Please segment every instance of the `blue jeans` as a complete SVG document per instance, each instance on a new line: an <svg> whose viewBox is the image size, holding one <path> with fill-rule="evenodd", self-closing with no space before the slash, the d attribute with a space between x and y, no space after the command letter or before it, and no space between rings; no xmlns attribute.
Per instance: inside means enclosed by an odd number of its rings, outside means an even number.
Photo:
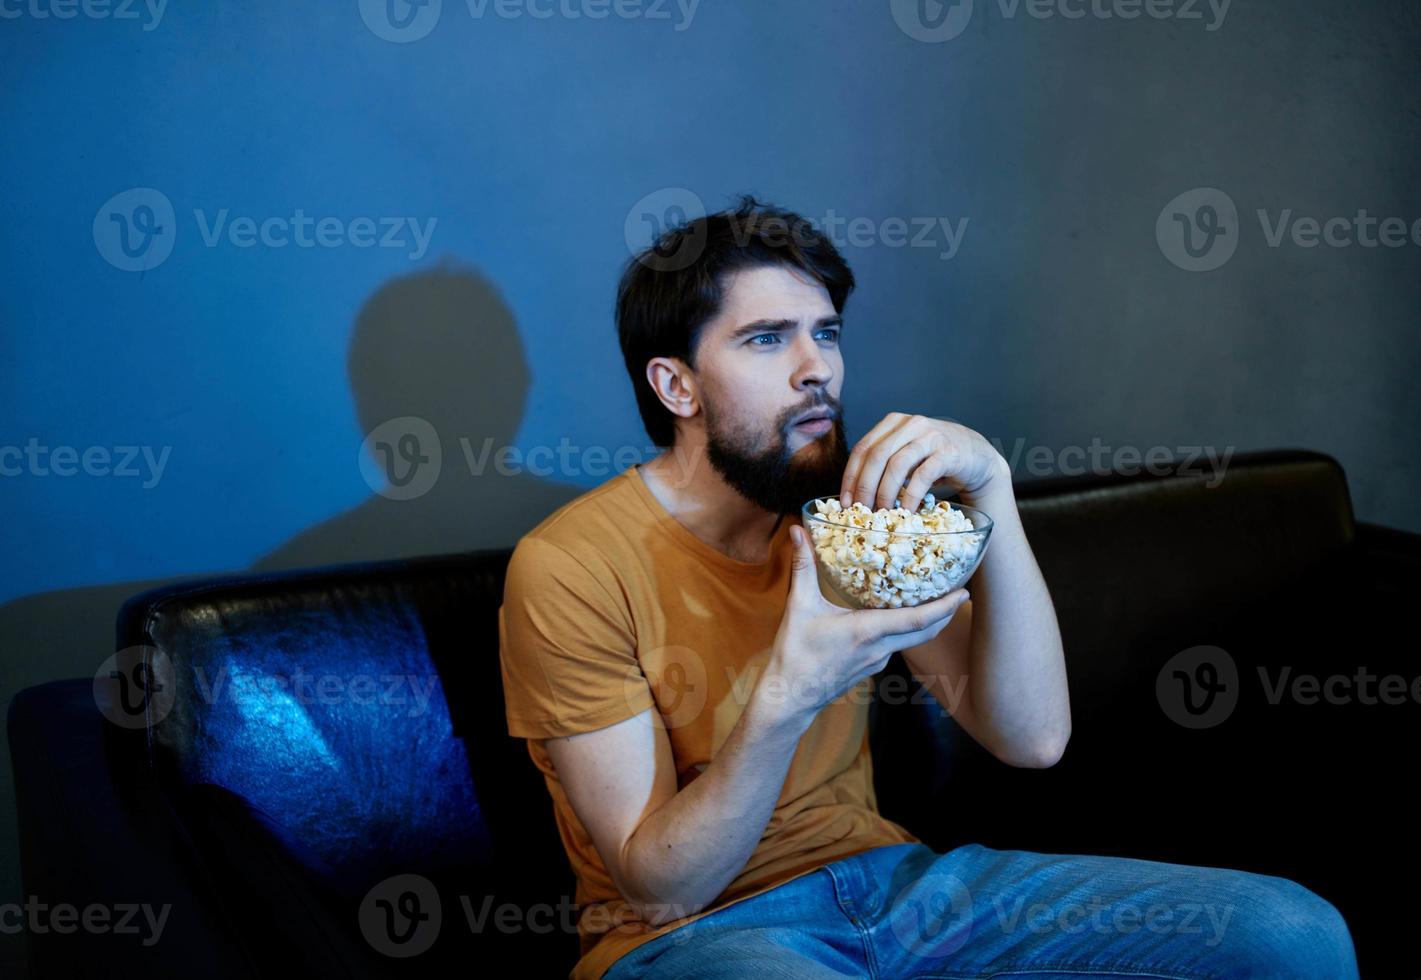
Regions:
<svg viewBox="0 0 1421 980"><path fill-rule="evenodd" d="M1088 977L1211 978L1306 978L1354 980L1358 975L1351 935L1341 913L1327 901L1291 879L1243 871L1108 856L1047 854L967 844L942 854L916 843L878 847L826 865L758 895L731 904L640 945L614 963L603 980L711 978L974 978L1028 976L1034 980L1081 980Z"/></svg>

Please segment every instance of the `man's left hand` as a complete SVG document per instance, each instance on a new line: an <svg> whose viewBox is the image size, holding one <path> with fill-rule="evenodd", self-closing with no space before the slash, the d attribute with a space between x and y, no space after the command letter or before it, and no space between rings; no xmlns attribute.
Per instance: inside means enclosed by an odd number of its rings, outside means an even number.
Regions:
<svg viewBox="0 0 1421 980"><path fill-rule="evenodd" d="M980 434L954 421L893 412L887 415L855 444L845 468L840 495L841 505L847 508L857 499L872 509L889 508L901 496L901 506L915 513L925 494L938 482L946 479L966 503L1001 481L1010 482L1010 469L1004 457Z"/></svg>

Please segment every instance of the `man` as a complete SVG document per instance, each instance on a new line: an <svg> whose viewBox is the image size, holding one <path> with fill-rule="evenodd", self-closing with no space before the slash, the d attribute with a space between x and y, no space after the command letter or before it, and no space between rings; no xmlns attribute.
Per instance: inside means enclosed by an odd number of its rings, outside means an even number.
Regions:
<svg viewBox="0 0 1421 980"><path fill-rule="evenodd" d="M964 730L1008 765L1050 767L1065 749L1071 727L1063 653L1052 603L1018 519L1008 465L982 436L955 422L895 412L882 419L848 452L842 411L844 306L855 279L833 244L801 217L745 197L737 207L672 229L626 266L617 295L618 334L642 418L661 455L621 473L557 510L517 542L499 616L508 731L524 738L551 794L562 841L576 874L582 956L572 978L967 976L1027 972L1040 976L1356 976L1350 936L1337 909L1295 882L1270 876L1128 859L994 850L972 844L939 854L877 811L866 726L871 680L895 651ZM913 608L848 610L823 597L798 509L811 497L838 494L843 504L913 507L940 481L995 519L992 544L971 585ZM1022 906L1060 913L1167 905L1173 900L1219 911L1214 928L1031 928L996 912Z"/></svg>

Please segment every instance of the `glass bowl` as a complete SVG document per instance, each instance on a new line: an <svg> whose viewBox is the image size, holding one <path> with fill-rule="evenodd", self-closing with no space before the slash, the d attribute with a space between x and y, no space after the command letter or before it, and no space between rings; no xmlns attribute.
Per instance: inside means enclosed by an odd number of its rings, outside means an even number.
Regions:
<svg viewBox="0 0 1421 980"><path fill-rule="evenodd" d="M919 507L919 516L941 507L963 515L971 527L949 531L919 531L904 526L906 511L878 518L879 527L857 527L844 522L843 516L854 510L872 523L874 511L856 502L851 508L838 510L838 496L813 498L801 508L802 525L814 546L820 589L832 602L847 608L890 608L919 605L963 586L977 569L985 552L994 522L981 510L934 498L933 507ZM830 504L830 512L820 513L819 503Z"/></svg>

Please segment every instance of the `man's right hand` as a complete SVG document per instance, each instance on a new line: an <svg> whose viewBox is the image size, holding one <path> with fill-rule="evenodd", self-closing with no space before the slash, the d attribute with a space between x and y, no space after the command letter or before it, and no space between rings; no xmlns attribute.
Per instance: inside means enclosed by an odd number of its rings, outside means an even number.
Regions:
<svg viewBox="0 0 1421 980"><path fill-rule="evenodd" d="M790 531L794 549L789 596L763 679L776 677L774 695L768 698L787 717L799 719L806 728L821 709L862 679L882 670L893 653L930 640L945 628L969 594L962 587L918 606L881 609L846 609L825 599L819 584L814 550L804 527L795 524Z"/></svg>

